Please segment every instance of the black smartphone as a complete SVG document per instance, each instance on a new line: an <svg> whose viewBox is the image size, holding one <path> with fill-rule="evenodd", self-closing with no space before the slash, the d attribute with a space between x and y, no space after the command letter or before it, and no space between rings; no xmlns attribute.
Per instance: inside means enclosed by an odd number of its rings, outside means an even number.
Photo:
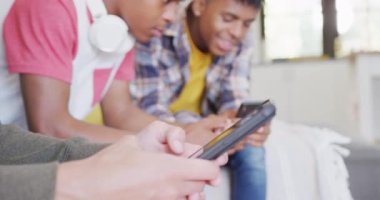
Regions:
<svg viewBox="0 0 380 200"><path fill-rule="evenodd" d="M243 102L240 106L236 115L237 118L241 118L245 117L245 116L253 111L259 106L263 103L262 102L252 101L250 102Z"/></svg>
<svg viewBox="0 0 380 200"><path fill-rule="evenodd" d="M227 151L244 138L249 135L256 131L267 123L275 116L276 110L275 106L267 100L260 105L254 110L252 111L243 118L242 118L229 128L219 135L213 139L208 143L200 149L191 155L190 158L196 157L198 158L210 160L216 159L219 156Z"/></svg>

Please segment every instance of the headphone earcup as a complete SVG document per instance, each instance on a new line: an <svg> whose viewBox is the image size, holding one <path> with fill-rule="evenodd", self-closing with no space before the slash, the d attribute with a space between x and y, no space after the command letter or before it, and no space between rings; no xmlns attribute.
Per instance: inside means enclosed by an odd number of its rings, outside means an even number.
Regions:
<svg viewBox="0 0 380 200"><path fill-rule="evenodd" d="M114 15L106 15L94 21L89 30L89 37L91 44L100 50L104 52L108 52L109 53L117 51L121 48L125 49L124 48L125 43L132 43L131 46L133 46L134 40L128 33L128 27L126 23L120 18Z"/></svg>
<svg viewBox="0 0 380 200"><path fill-rule="evenodd" d="M134 46L135 42L135 40L133 36L129 34L127 34L125 39L121 45L117 50L116 52L118 53L122 53L123 54L130 51Z"/></svg>

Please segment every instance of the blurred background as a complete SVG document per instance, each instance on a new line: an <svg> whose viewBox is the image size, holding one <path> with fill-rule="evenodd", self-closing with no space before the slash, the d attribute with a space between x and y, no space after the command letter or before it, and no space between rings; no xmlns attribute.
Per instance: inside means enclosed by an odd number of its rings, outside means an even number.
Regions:
<svg viewBox="0 0 380 200"><path fill-rule="evenodd" d="M330 128L340 133L351 137L358 141L380 144L380 23L380 0L265 0L265 4L260 17L252 27L251 37L256 50L255 54L252 59L252 79L251 96L253 100L262 100L269 97L278 107L278 118L286 121Z"/></svg>

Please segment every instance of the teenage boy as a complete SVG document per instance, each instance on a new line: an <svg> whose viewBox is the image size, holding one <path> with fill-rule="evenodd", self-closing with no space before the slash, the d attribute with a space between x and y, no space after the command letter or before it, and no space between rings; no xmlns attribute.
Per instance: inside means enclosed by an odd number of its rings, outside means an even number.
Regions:
<svg viewBox="0 0 380 200"><path fill-rule="evenodd" d="M96 141L108 142L116 140L125 134L139 131L157 118L143 112L133 105L129 93L129 81L134 78L133 59L134 52L130 51L135 41L145 42L154 36L160 37L166 25L175 18L175 12L178 0L66 0L3 0L0 7L0 22L4 40L0 44L0 91L0 113L8 113L0 116L0 120L6 124L12 123L27 127L32 131L63 138L68 138L74 136L81 136ZM92 125L81 120L99 103L101 105L105 126Z"/></svg>
<svg viewBox="0 0 380 200"><path fill-rule="evenodd" d="M247 32L260 11L261 5L261 0L193 0L180 15L178 19L164 34L162 38L155 38L148 42L139 44L136 48L137 75L135 85L131 88L137 100L139 107L163 120L179 122L190 124L202 119L212 113L235 118L236 112L241 103L249 98L249 87L250 61L252 53L252 47L250 43L244 41ZM231 153L229 165L232 172L232 195L234 200L259 199L265 199L266 192L265 152L262 146L269 133L268 125L260 131L251 135L247 140L236 147L235 151ZM198 144L206 142L197 140Z"/></svg>

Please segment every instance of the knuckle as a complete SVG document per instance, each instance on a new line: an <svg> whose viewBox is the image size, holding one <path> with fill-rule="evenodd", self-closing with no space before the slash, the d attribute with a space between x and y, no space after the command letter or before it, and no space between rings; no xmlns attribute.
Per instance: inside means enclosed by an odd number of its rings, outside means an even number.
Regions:
<svg viewBox="0 0 380 200"><path fill-rule="evenodd" d="M162 200L174 200L178 199L179 193L178 195L178 190L172 187L171 188L167 188L162 194L159 199Z"/></svg>

